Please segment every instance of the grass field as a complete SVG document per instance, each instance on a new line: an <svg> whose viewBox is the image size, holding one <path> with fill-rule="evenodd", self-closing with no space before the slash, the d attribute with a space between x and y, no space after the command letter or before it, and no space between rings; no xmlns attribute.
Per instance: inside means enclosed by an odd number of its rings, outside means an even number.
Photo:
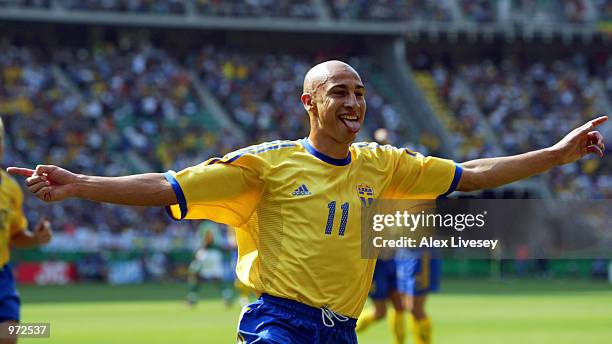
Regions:
<svg viewBox="0 0 612 344"><path fill-rule="evenodd" d="M102 344L207 343L234 343L239 306L227 309L211 289L204 289L205 299L194 309L190 309L182 302L186 286L182 284L149 284L130 286L83 285L60 287L21 286L23 322L51 322L51 339L21 339L20 344L75 344L98 343ZM529 280L444 280L442 291L431 298L428 308L433 320L435 343L514 343L598 343L612 343L612 285L587 281ZM390 343L386 322L380 322L360 335L360 343Z"/></svg>

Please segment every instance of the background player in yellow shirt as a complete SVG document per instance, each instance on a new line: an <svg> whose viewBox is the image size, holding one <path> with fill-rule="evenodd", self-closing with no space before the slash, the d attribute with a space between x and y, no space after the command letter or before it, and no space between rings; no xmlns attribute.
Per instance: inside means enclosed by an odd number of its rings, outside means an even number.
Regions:
<svg viewBox="0 0 612 344"><path fill-rule="evenodd" d="M361 259L360 211L375 198L420 198L431 199L458 189L466 191L500 186L546 171L555 166L572 162L589 153L604 154L603 137L593 129L608 119L602 116L573 131L552 147L515 156L474 160L459 165L447 160L424 156L404 149L365 143L353 143L366 116L365 88L357 72L341 61L327 61L312 68L306 75L301 100L310 117L310 132L307 138L295 141L276 141L239 150L224 157L212 159L179 172L153 173L119 177L102 177L78 175L56 166L40 165L35 169L9 168L10 173L27 176L28 189L43 201L57 201L72 197L126 205L166 206L173 217L183 219L206 218L236 227L239 256L236 274L244 284L261 294L260 300L242 310L238 338L241 342L291 343L356 343L355 323L366 299L376 260Z"/></svg>
<svg viewBox="0 0 612 344"><path fill-rule="evenodd" d="M52 235L50 223L45 220L39 222L33 232L27 230L28 223L22 209L23 195L19 185L2 169L0 175L0 323L8 322L13 323L19 322L20 318L19 308L20 300L16 289L11 267L8 265L10 246L21 248L27 248L45 244L51 240ZM2 158L4 149L4 127L0 117L0 159ZM0 339L0 344L10 344L15 343L16 339Z"/></svg>

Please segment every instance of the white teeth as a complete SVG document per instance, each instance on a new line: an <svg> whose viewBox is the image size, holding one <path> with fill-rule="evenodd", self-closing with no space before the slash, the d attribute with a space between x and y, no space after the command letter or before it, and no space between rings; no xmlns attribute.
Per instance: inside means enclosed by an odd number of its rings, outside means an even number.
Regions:
<svg viewBox="0 0 612 344"><path fill-rule="evenodd" d="M356 116L341 116L342 119L352 120L356 120L359 118Z"/></svg>

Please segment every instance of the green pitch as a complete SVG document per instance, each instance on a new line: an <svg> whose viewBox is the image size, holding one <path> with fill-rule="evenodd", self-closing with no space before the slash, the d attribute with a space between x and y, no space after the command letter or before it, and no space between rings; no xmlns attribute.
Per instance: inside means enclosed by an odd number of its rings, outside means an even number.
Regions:
<svg viewBox="0 0 612 344"><path fill-rule="evenodd" d="M230 343L234 341L239 307L226 308L211 288L202 291L206 298L194 309L188 308L183 301L186 286L181 284L149 284L133 286L84 285L61 287L44 287L24 286L20 288L23 300L22 317L24 322L51 322L51 339L21 339L20 344L99 344L128 343L134 344L175 343ZM523 280L501 281L479 280L443 280L443 292L433 295L428 306L433 322L435 343L544 343L612 343L612 285L587 281L539 281ZM360 336L360 343L391 343L385 321L370 328Z"/></svg>

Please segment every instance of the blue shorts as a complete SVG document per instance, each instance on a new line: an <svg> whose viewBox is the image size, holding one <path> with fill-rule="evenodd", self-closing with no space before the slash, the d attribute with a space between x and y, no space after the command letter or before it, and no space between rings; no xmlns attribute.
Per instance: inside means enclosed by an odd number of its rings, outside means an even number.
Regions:
<svg viewBox="0 0 612 344"><path fill-rule="evenodd" d="M20 299L15 287L15 283L10 265L6 265L0 269L0 322L11 320L20 321Z"/></svg>
<svg viewBox="0 0 612 344"><path fill-rule="evenodd" d="M441 276L441 260L435 257L432 252L428 250L424 251L415 251L401 250L396 256L398 287L399 292L406 295L419 296L438 290Z"/></svg>
<svg viewBox="0 0 612 344"><path fill-rule="evenodd" d="M397 271L396 264L394 259L378 259L376 264L369 296L374 300L383 300L389 297L391 292L398 289L397 286Z"/></svg>
<svg viewBox="0 0 612 344"><path fill-rule="evenodd" d="M241 315L238 328L238 343L309 344L313 343L326 344L357 344L357 337L355 331L356 319L350 318L343 318L344 322L331 315L332 320L326 319L327 327L323 321L323 309L311 307L295 301L263 294L256 302L245 306Z"/></svg>

